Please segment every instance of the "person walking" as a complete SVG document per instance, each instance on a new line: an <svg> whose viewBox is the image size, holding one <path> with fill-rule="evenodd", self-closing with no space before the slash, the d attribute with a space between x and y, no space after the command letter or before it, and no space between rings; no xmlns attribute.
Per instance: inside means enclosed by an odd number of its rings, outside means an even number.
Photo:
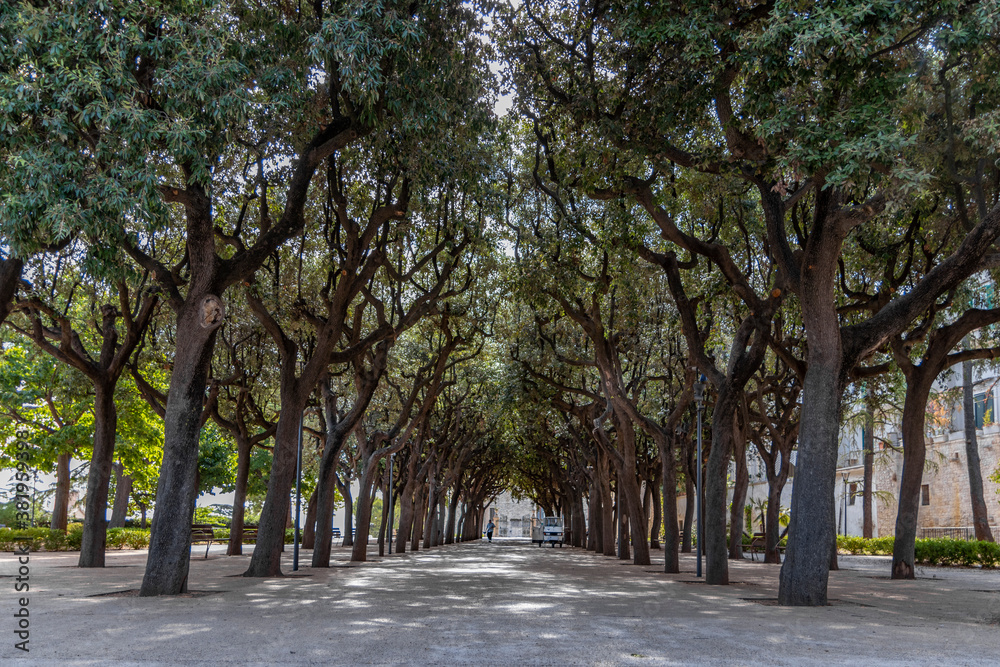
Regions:
<svg viewBox="0 0 1000 667"><path fill-rule="evenodd" d="M486 535L489 542L492 542L493 533L495 528L495 525L492 519L488 522L486 529Z"/></svg>

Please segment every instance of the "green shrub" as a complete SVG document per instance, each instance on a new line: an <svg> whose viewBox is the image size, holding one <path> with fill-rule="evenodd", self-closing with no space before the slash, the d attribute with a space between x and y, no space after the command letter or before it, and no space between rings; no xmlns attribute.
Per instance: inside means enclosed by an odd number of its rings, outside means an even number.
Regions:
<svg viewBox="0 0 1000 667"><path fill-rule="evenodd" d="M107 530L106 543L106 549L120 549L124 548L126 541L125 533L126 529L122 528L110 528Z"/></svg>
<svg viewBox="0 0 1000 667"><path fill-rule="evenodd" d="M1000 565L1000 545L991 542L959 540L948 538L935 538L933 539L916 539L915 544L915 563L919 564L992 568ZM868 539L855 536L837 536L838 551L853 554L878 555L892 555L894 543L893 536Z"/></svg>
<svg viewBox="0 0 1000 667"><path fill-rule="evenodd" d="M149 547L150 533L148 530L134 529L130 529L128 541L129 547L133 549L145 549Z"/></svg>
<svg viewBox="0 0 1000 667"><path fill-rule="evenodd" d="M877 538L871 538L867 539L859 536L841 536L837 535L837 542L838 551L849 553L853 555L891 555L893 550L894 540L892 536Z"/></svg>
<svg viewBox="0 0 1000 667"><path fill-rule="evenodd" d="M44 539L44 549L47 551L60 551L67 550L67 539L66 535L63 531L50 529Z"/></svg>
<svg viewBox="0 0 1000 667"><path fill-rule="evenodd" d="M82 544L83 528L82 524L72 524L69 528L65 536L65 541L66 549L70 551L80 551Z"/></svg>
<svg viewBox="0 0 1000 667"><path fill-rule="evenodd" d="M34 528L22 530L16 530L8 528L0 528L0 551L14 551L26 543L30 551L78 551L82 546L83 527L79 524L72 524L66 532L44 528ZM120 528L112 528L107 531L106 549L142 549L149 547L149 530Z"/></svg>

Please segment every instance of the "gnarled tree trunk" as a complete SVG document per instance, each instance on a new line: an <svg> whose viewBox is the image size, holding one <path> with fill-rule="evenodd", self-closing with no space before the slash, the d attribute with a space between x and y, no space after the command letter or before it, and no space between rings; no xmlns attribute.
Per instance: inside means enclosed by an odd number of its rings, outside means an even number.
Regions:
<svg viewBox="0 0 1000 667"><path fill-rule="evenodd" d="M68 527L68 516L70 485L70 473L71 453L59 453L57 460L57 481L50 527L52 529L66 531Z"/></svg>
<svg viewBox="0 0 1000 667"><path fill-rule="evenodd" d="M108 491L112 467L117 425L117 413L114 401L114 387L95 381L93 451L88 479L84 526L79 563L79 567L103 567L105 563L105 552L107 528L106 513L108 502ZM190 517L188 517L188 525L190 530Z"/></svg>

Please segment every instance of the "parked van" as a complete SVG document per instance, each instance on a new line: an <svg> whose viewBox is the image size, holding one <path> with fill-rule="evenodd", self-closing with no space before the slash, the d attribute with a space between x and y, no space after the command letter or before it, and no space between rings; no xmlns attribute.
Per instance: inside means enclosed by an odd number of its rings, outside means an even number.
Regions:
<svg viewBox="0 0 1000 667"><path fill-rule="evenodd" d="M554 517L546 517L542 520L533 519L531 532L532 542L541 546L545 543L551 543L553 547L558 543L560 547L563 545L564 533L564 526L562 517L552 516Z"/></svg>

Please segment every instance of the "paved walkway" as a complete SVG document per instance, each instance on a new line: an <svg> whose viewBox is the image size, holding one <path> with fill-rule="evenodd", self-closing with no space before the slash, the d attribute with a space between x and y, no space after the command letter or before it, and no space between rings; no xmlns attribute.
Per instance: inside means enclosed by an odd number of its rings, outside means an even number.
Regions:
<svg viewBox="0 0 1000 667"><path fill-rule="evenodd" d="M146 552L109 552L109 567L99 571L74 568L77 553L35 554L30 558L30 658L13 648L18 595L13 592L16 563L12 554L0 554L0 664L228 664L432 664L436 665L617 664L802 664L1000 665L1000 572L922 567L915 582L889 582L886 559L842 557L843 570L831 573L831 607L787 608L775 606L778 566L747 562L732 565L730 587L710 587L695 579L693 557L682 556L682 575L664 575L658 566L640 567L574 548L540 548L520 541L498 540L449 546L350 566L346 548L334 549L335 566L327 570L301 569L297 576L266 580L241 578L248 557L227 557L215 547L206 561L203 547L194 547L189 596L158 598L101 595L139 587ZM285 572L291 574L289 549Z"/></svg>

